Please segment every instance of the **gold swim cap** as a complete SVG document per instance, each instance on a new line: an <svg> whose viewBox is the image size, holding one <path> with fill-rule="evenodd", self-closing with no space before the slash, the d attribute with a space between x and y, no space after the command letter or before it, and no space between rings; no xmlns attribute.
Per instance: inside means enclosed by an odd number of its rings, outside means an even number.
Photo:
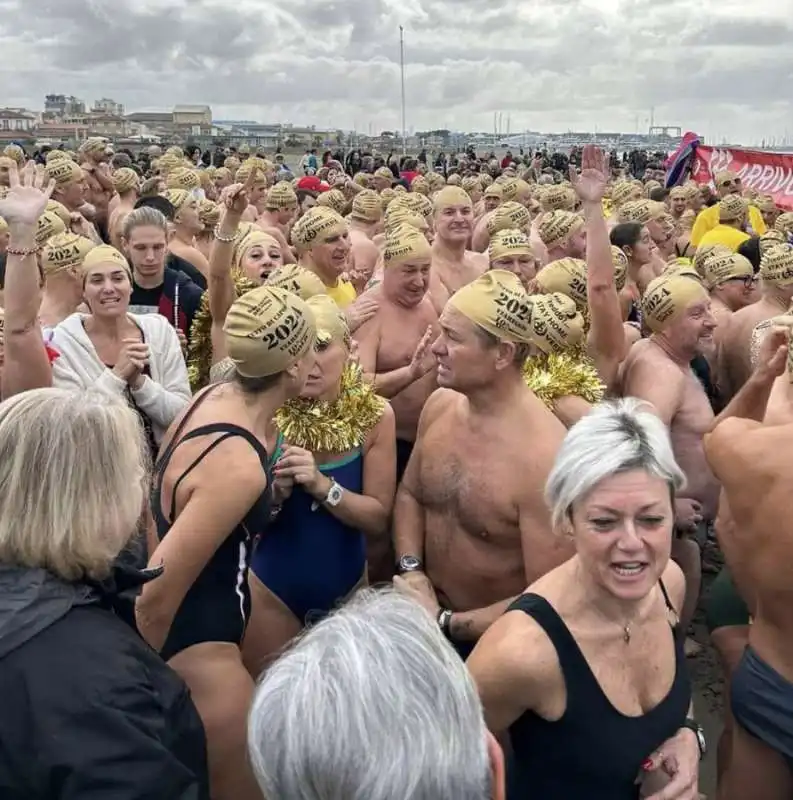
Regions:
<svg viewBox="0 0 793 800"><path fill-rule="evenodd" d="M572 211L575 208L577 196L573 189L563 185L550 185L543 188L540 197L541 206L544 211L548 212L558 210Z"/></svg>
<svg viewBox="0 0 793 800"><path fill-rule="evenodd" d="M706 274L704 264L710 258L716 256L727 255L733 252L730 248L719 244L709 244L697 248L692 261L694 268L703 279Z"/></svg>
<svg viewBox="0 0 793 800"><path fill-rule="evenodd" d="M574 258L564 258L549 263L538 272L536 278L538 285L547 293L560 293L573 299L580 308L587 308L587 267L585 261Z"/></svg>
<svg viewBox="0 0 793 800"><path fill-rule="evenodd" d="M689 277L673 272L654 278L648 285L642 299L642 309L644 319L649 329L655 333L662 332L670 323L674 321L694 303L708 299L707 292L700 282Z"/></svg>
<svg viewBox="0 0 793 800"><path fill-rule="evenodd" d="M300 218L292 229L292 242L299 250L304 252L316 246L347 233L347 226L345 220L336 212L329 208L321 206L315 206Z"/></svg>
<svg viewBox="0 0 793 800"><path fill-rule="evenodd" d="M173 206L177 213L181 208L194 199L192 193L184 189L168 189L162 194Z"/></svg>
<svg viewBox="0 0 793 800"><path fill-rule="evenodd" d="M133 190L139 190L140 186L140 179L137 173L131 168L124 167L114 171L112 175L112 182L115 190L120 194Z"/></svg>
<svg viewBox="0 0 793 800"><path fill-rule="evenodd" d="M255 247L262 247L264 248L277 247L280 253L280 244L273 236L260 229L254 229L245 237L239 243L235 243L232 253L232 266L236 268L241 268L246 255Z"/></svg>
<svg viewBox="0 0 793 800"><path fill-rule="evenodd" d="M106 152L109 144L108 140L102 137L90 137L81 144L78 150L79 154L92 155L100 155Z"/></svg>
<svg viewBox="0 0 793 800"><path fill-rule="evenodd" d="M205 229L211 229L220 222L221 212L221 207L216 203L207 199L201 201L199 208L199 219Z"/></svg>
<svg viewBox="0 0 793 800"><path fill-rule="evenodd" d="M395 179L392 171L387 167L384 166L377 169L374 173L374 177L383 179L388 180L393 183Z"/></svg>
<svg viewBox="0 0 793 800"><path fill-rule="evenodd" d="M499 259L511 256L534 256L530 241L526 234L517 229L505 229L497 232L491 237L488 249L488 257L491 264Z"/></svg>
<svg viewBox="0 0 793 800"><path fill-rule="evenodd" d="M788 236L793 232L793 212L785 212L777 218L774 225L774 229Z"/></svg>
<svg viewBox="0 0 793 800"><path fill-rule="evenodd" d="M355 195L352 205L352 210L350 216L354 219L369 223L375 223L380 221L383 213L383 207L380 197L376 192L369 190L364 190Z"/></svg>
<svg viewBox="0 0 793 800"><path fill-rule="evenodd" d="M768 250L761 260L759 275L764 282L778 286L788 286L793 284L793 246L787 243L778 245Z"/></svg>
<svg viewBox="0 0 793 800"><path fill-rule="evenodd" d="M485 188L483 196L486 198L495 198L499 200L503 200L503 193L501 184L492 183Z"/></svg>
<svg viewBox="0 0 793 800"><path fill-rule="evenodd" d="M67 232L67 227L59 216L54 212L46 211L38 218L35 239L38 247L43 247L48 240L52 237Z"/></svg>
<svg viewBox="0 0 793 800"><path fill-rule="evenodd" d="M531 224L531 217L527 208L519 203L513 201L509 201L502 204L493 212L487 223L487 229L488 233L491 237L499 231L509 229L526 230Z"/></svg>
<svg viewBox="0 0 793 800"><path fill-rule="evenodd" d="M670 199L680 199L687 200L689 196L689 192L685 187L681 186L675 186L670 189L669 195Z"/></svg>
<svg viewBox="0 0 793 800"><path fill-rule="evenodd" d="M26 164L26 158L24 150L18 145L14 144L10 144L5 147L3 151L3 155L12 158L20 169Z"/></svg>
<svg viewBox="0 0 793 800"><path fill-rule="evenodd" d="M460 185L465 191L469 193L477 191L481 191L481 185L478 179L474 176L465 176L462 180Z"/></svg>
<svg viewBox="0 0 793 800"><path fill-rule="evenodd" d="M531 333L534 344L545 354L561 353L582 343L585 337L585 321L574 300L560 293L529 296L531 311Z"/></svg>
<svg viewBox="0 0 793 800"><path fill-rule="evenodd" d="M787 235L775 229L769 229L759 239L758 244L761 257L772 248L782 244L788 243Z"/></svg>
<svg viewBox="0 0 793 800"><path fill-rule="evenodd" d="M753 203L761 212L768 213L772 213L776 211L777 207L772 195L758 195Z"/></svg>
<svg viewBox="0 0 793 800"><path fill-rule="evenodd" d="M246 183L251 173L255 170L256 174L253 180L253 186L259 188L267 185L268 175L272 168L271 162L255 157L247 159L237 168L235 179L237 183Z"/></svg>
<svg viewBox="0 0 793 800"><path fill-rule="evenodd" d="M379 196L384 210L388 207L391 202L397 197L397 193L391 187L386 187L380 192Z"/></svg>
<svg viewBox="0 0 793 800"><path fill-rule="evenodd" d="M74 162L69 159L57 159L46 164L45 169L45 174L48 179L54 180L57 186L64 186L79 181L83 180L84 174L82 169Z"/></svg>
<svg viewBox="0 0 793 800"><path fill-rule="evenodd" d="M403 206L398 206L393 208L389 207L384 222L384 229L386 233L403 225L407 225L421 231L428 231L428 225L425 218L419 212L415 212L408 208Z"/></svg>
<svg viewBox="0 0 793 800"><path fill-rule="evenodd" d="M490 270L452 295L448 303L472 322L502 341L528 344L533 342L531 323L531 302L517 276L505 270Z"/></svg>
<svg viewBox="0 0 793 800"><path fill-rule="evenodd" d="M482 188L485 189L490 186L494 183L493 179L491 175L487 173L481 173L479 176L479 181ZM501 196L499 193L499 197Z"/></svg>
<svg viewBox="0 0 793 800"><path fill-rule="evenodd" d="M223 328L225 335L227 351L238 373L243 377L256 378L277 375L301 358L315 343L316 327L312 312L304 300L296 295L279 288L265 285L248 292L234 302L229 310Z"/></svg>
<svg viewBox="0 0 793 800"><path fill-rule="evenodd" d="M81 268L85 258L97 245L88 238L72 233L64 233L51 237L47 242L42 253L42 267L45 275L52 275L68 269Z"/></svg>
<svg viewBox="0 0 793 800"><path fill-rule="evenodd" d="M585 221L580 215L564 210L556 210L547 214L539 225L538 234L543 243L549 248L557 246L565 242L584 227Z"/></svg>
<svg viewBox="0 0 793 800"><path fill-rule="evenodd" d="M745 217L748 207L748 202L738 195L734 194L729 194L718 203L719 219L720 222L730 222L737 221Z"/></svg>
<svg viewBox="0 0 793 800"><path fill-rule="evenodd" d="M717 187L721 188L725 184L729 182L735 183L739 180L739 176L735 172L727 170L717 173L714 177L714 182Z"/></svg>
<svg viewBox="0 0 793 800"><path fill-rule="evenodd" d="M712 256L705 260L703 268L705 287L711 290L730 280L750 278L754 275L753 267L747 258L737 253Z"/></svg>
<svg viewBox="0 0 793 800"><path fill-rule="evenodd" d="M346 317L335 301L326 294L317 294L306 301L314 317L316 328L316 339L318 343L325 344L335 341L349 348L351 344L351 337Z"/></svg>
<svg viewBox="0 0 793 800"><path fill-rule="evenodd" d="M387 232L383 252L384 267L391 267L419 260L431 259L432 253L431 246L423 232L414 227L407 225L403 225Z"/></svg>
<svg viewBox="0 0 793 800"><path fill-rule="evenodd" d="M461 186L462 184L462 177L457 173L453 173L448 176L445 182L450 185L454 185ZM441 178L443 177L439 176Z"/></svg>
<svg viewBox="0 0 793 800"><path fill-rule="evenodd" d="M347 200L344 194L339 189L333 189L320 194L317 199L317 206L328 208L340 215L344 212L347 205Z"/></svg>
<svg viewBox="0 0 793 800"><path fill-rule="evenodd" d="M82 272L84 281L91 269L101 265L110 264L123 268L132 281L132 273L129 263L122 253L115 248L109 245L100 245L92 248L84 257L82 263Z"/></svg>
<svg viewBox="0 0 793 800"><path fill-rule="evenodd" d="M514 201L518 193L518 184L517 179L511 178L502 182L502 196L505 201Z"/></svg>
<svg viewBox="0 0 793 800"><path fill-rule="evenodd" d="M628 261L627 257L622 249L616 246L611 245L612 263L614 267L614 279L616 288L618 292L623 290L627 281L628 267Z"/></svg>
<svg viewBox="0 0 793 800"><path fill-rule="evenodd" d="M455 186L446 186L437 194L434 200L434 210L436 213L452 206L463 206L471 208L472 204L470 196L461 187Z"/></svg>
<svg viewBox="0 0 793 800"><path fill-rule="evenodd" d="M628 201L619 209L618 218L619 223L635 222L643 225L652 220L658 220L667 212L664 204L645 199Z"/></svg>
<svg viewBox="0 0 793 800"><path fill-rule="evenodd" d="M269 189L266 195L265 206L269 210L296 209L298 202L297 194L289 182L282 181L277 183Z"/></svg>
<svg viewBox="0 0 793 800"><path fill-rule="evenodd" d="M295 263L291 263L282 266L271 272L265 281L265 285L283 289L299 296L304 300L308 300L313 296L326 293L327 289L321 279L314 273Z"/></svg>
<svg viewBox="0 0 793 800"><path fill-rule="evenodd" d="M426 177L418 175L411 181L410 186L412 192L428 195L430 190L430 184Z"/></svg>
<svg viewBox="0 0 793 800"><path fill-rule="evenodd" d="M195 170L181 167L169 172L166 179L166 188L169 190L185 190L189 192L196 189L200 188L201 182L199 177Z"/></svg>

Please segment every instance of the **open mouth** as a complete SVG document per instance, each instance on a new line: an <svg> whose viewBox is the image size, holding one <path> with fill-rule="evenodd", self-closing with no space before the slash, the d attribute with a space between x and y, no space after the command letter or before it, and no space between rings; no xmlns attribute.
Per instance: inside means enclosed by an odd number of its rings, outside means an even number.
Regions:
<svg viewBox="0 0 793 800"><path fill-rule="evenodd" d="M621 562L611 564L611 568L620 578L634 578L639 576L647 569L648 565L646 562L637 562Z"/></svg>
<svg viewBox="0 0 793 800"><path fill-rule="evenodd" d="M100 305L109 306L118 305L120 301L118 298L107 298L100 301Z"/></svg>

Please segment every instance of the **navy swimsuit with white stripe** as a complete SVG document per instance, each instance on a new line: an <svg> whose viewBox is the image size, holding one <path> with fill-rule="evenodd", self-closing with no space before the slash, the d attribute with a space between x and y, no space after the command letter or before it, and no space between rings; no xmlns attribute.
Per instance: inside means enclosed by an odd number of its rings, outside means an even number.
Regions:
<svg viewBox="0 0 793 800"><path fill-rule="evenodd" d="M270 519L271 493L269 485L241 521L222 542L195 580L183 599L175 615L160 655L166 661L190 646L206 642L225 642L241 644L251 612L248 572L254 541L265 531ZM199 426L179 439L180 434L194 411L213 390L209 389L197 399L181 421L170 443L156 463L151 505L160 542L167 536L176 514L174 499L181 481L221 442L234 436L245 439L258 455L263 471L267 474L268 457L266 449L250 431L230 423L220 422ZM219 433L174 483L169 517L164 516L161 501L163 477L174 451L182 442ZM167 569L161 579L167 580Z"/></svg>

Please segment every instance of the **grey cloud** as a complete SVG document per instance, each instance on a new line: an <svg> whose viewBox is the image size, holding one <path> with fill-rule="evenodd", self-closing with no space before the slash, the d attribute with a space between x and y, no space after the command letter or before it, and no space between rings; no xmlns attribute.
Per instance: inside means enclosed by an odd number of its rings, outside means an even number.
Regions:
<svg viewBox="0 0 793 800"><path fill-rule="evenodd" d="M383 130L399 123L399 24L406 26L408 124L420 128L445 126L448 120L463 128L490 128L494 110L511 115L514 126L546 129L573 127L625 128L641 110L656 106L657 116L695 129L713 118L745 135L763 136L765 125L780 126L790 115L790 103L780 95L793 72L793 55L787 55L790 30L762 16L776 12L778 0L753 0L756 19L735 22L716 0L702 0L701 14L692 17L686 0L621 0L617 6L576 0L398 0L240 0L222 4L215 0L114 0L0 0L0 39L9 56L0 67L7 102L39 108L46 91L61 91L85 97L113 96L131 109L170 107L185 102L210 103L218 117L239 116L346 127L366 119Z"/></svg>

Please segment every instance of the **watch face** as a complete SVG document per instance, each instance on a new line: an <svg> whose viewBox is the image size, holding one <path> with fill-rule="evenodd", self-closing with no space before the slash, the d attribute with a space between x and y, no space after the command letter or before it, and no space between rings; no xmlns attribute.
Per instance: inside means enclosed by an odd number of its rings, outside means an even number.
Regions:
<svg viewBox="0 0 793 800"><path fill-rule="evenodd" d="M421 564L417 557L406 555L399 560L399 570L403 572L415 571L420 569Z"/></svg>
<svg viewBox="0 0 793 800"><path fill-rule="evenodd" d="M343 491L342 487L335 483L331 488L328 494L327 503L332 506L338 505L341 501L343 495Z"/></svg>

